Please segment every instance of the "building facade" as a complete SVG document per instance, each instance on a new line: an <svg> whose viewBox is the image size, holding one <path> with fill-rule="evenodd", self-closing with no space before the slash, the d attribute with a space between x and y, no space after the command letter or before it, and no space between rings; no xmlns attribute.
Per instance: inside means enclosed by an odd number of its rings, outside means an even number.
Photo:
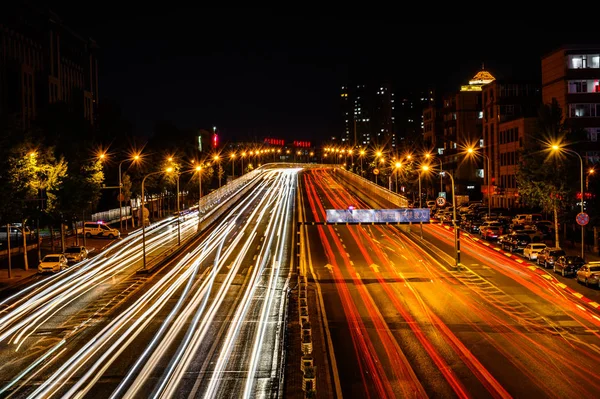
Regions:
<svg viewBox="0 0 600 399"><path fill-rule="evenodd" d="M539 86L527 83L499 81L495 80L482 87L482 107L483 137L479 145L482 146L483 156L479 161L483 172L483 182L481 189L483 196L491 199L492 207L515 207L520 205L515 177L516 171L516 166L519 162L519 153L523 146L523 138L537 128L537 115L541 102L541 92Z"/></svg>
<svg viewBox="0 0 600 399"><path fill-rule="evenodd" d="M480 141L482 133L482 110L481 99L482 87L495 79L490 73L482 69L471 79L467 85L463 85L458 92L448 94L442 97L442 106L440 110L442 122L441 135L436 134L435 145L443 161L444 168L454 174L457 194L468 195L474 199L480 196L478 188L481 181L482 173L474 160L466 156L466 148L475 145ZM428 108L428 114L433 112Z"/></svg>
<svg viewBox="0 0 600 399"><path fill-rule="evenodd" d="M565 125L570 128L583 129L587 132L587 142L576 143L575 148L588 164L594 164L600 161L600 144L598 140L600 133L600 46L578 46L573 45L562 47L544 56L541 61L542 71L542 99L544 104L550 104L554 98L562 109Z"/></svg>
<svg viewBox="0 0 600 399"><path fill-rule="evenodd" d="M0 117L12 119L21 128L28 128L44 108L53 103L64 102L73 111L79 113L93 125L98 104L98 67L96 43L91 39L82 37L65 26L57 15L48 10L40 9L30 5L19 5L6 8L0 16Z"/></svg>
<svg viewBox="0 0 600 399"><path fill-rule="evenodd" d="M378 84L366 84L342 86L341 93L342 109L344 124L344 130L341 136L340 144L349 147L383 147L392 148L396 147L396 137L394 133L394 94L389 83L380 83Z"/></svg>

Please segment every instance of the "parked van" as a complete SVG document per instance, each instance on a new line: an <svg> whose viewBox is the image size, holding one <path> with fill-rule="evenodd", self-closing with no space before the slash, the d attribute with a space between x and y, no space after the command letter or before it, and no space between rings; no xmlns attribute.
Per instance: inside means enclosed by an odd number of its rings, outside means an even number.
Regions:
<svg viewBox="0 0 600 399"><path fill-rule="evenodd" d="M120 231L116 229L110 227L106 225L101 222L84 222L84 232L85 236L89 238L94 236L95 237L106 237L110 239L114 239L120 236Z"/></svg>

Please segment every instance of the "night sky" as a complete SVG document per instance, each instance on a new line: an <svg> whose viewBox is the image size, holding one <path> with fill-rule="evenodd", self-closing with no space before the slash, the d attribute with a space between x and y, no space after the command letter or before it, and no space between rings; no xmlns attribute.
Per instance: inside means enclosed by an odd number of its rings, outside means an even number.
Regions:
<svg viewBox="0 0 600 399"><path fill-rule="evenodd" d="M578 29L531 25L531 19L460 24L404 24L401 16L348 18L343 15L316 17L311 13L250 9L154 8L132 9L118 3L96 2L91 15L89 4L52 7L73 29L96 40L101 49L100 80L100 99L111 98L122 107L125 117L135 124L137 134L150 135L155 120L167 120L182 128L218 128L224 140L253 140L266 136L289 139L318 140L340 133L339 88L351 79L390 79L399 97L405 91L423 89L432 85L442 92L456 90L478 71L483 64L494 76L530 80L536 83L540 81L540 56L564 43L600 43L598 33L592 32L592 24L583 24Z"/></svg>

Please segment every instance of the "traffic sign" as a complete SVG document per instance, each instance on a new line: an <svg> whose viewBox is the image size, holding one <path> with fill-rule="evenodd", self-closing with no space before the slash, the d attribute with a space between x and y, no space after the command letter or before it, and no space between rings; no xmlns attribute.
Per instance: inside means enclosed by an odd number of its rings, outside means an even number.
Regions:
<svg viewBox="0 0 600 399"><path fill-rule="evenodd" d="M443 197L438 197L436 200L436 205L440 207L443 207L446 203L446 199Z"/></svg>
<svg viewBox="0 0 600 399"><path fill-rule="evenodd" d="M577 215L576 219L577 223L582 226L587 225L589 222L589 216L587 213L581 212Z"/></svg>
<svg viewBox="0 0 600 399"><path fill-rule="evenodd" d="M379 173L379 169L375 168L373 171L374 176L375 175L378 175Z"/></svg>

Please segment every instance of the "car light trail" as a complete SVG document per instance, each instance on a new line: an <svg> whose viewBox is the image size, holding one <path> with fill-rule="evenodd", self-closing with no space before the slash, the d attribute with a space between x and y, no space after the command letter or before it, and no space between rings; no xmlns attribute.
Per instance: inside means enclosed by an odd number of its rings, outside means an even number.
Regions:
<svg viewBox="0 0 600 399"><path fill-rule="evenodd" d="M283 264L287 264L286 253L289 248L291 214L298 169L273 169L257 174L257 187L241 200L210 235L130 305L122 311L73 354L60 360L61 364L32 392L31 397L51 397L66 389L65 397L81 397L90 392L101 377L148 326L166 305L176 299L165 319L113 393L113 397L138 397L147 391L149 381L147 376L161 366L169 350L178 345L174 358L154 389L154 397L168 396L177 390L207 332L211 330L214 317L222 306L236 275L253 249L259 226L266 224L265 241L256 260L256 266L249 269L250 279L236 311L236 316L230 325L209 384L213 393L219 395L228 388L223 384L224 372L239 330L243 329L253 337L247 353L241 357L246 375L244 384L240 388L246 397L256 394L257 369L265 357L275 366L278 359L270 359L276 352L266 342L267 332L280 324L270 324L269 317L281 309L274 302L279 293L283 297L279 274ZM36 331L81 296L108 282L117 274L125 271L140 260L140 236L138 232L125 238L105 256L101 254L84 262L76 269L68 269L4 301L7 307L0 318L0 340L20 347ZM147 232L146 247L150 252L176 237L176 232L169 228L166 220ZM70 341L66 340L49 348L3 389L17 389L38 364L46 362L60 347L69 346ZM181 223L182 236L195 234L198 226L197 218L189 218ZM257 324L244 322L250 315L250 309L259 309ZM226 278L215 291L216 273L226 273ZM244 222L239 217L248 209L252 209L251 216ZM205 262L217 252L213 267L206 267ZM218 249L227 244L223 253ZM183 332L186 338L178 339Z"/></svg>

